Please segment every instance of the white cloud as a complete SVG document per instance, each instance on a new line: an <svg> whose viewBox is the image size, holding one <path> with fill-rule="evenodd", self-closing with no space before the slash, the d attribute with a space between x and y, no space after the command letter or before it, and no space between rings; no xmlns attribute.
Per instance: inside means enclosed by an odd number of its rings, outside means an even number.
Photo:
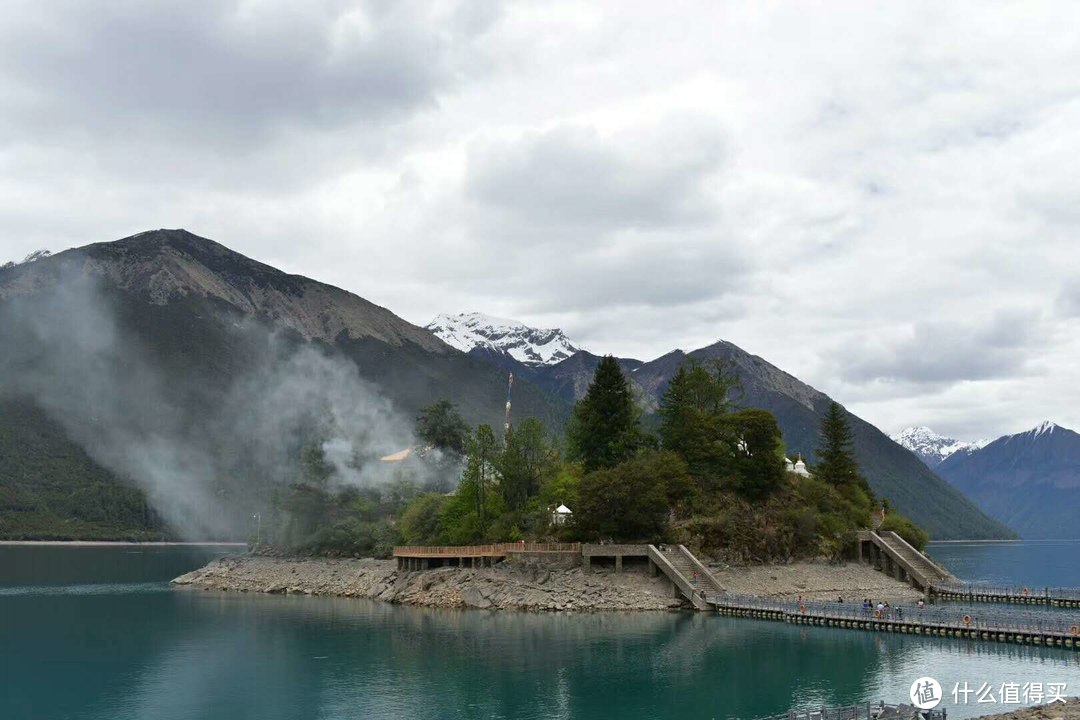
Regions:
<svg viewBox="0 0 1080 720"><path fill-rule="evenodd" d="M1080 52L1074 38L1080 7L1072 4L863 3L789 4L675 2L661 5L614 3L477 4L327 2L310 3L168 4L17 3L6 10L0 53L0 221L4 258L114 238L152 227L184 226L267 262L348 288L421 324L439 312L473 309L563 328L590 349L646 357L727 338L832 394L887 430L918 422L961 437L992 435L1047 417L1080 427L1072 337L1078 328L1076 279L1080 138Z"/></svg>

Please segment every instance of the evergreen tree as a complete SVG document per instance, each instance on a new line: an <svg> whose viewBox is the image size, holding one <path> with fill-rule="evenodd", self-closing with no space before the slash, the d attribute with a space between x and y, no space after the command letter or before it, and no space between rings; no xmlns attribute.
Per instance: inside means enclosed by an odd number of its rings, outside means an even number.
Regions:
<svg viewBox="0 0 1080 720"><path fill-rule="evenodd" d="M717 360L709 367L697 360L688 360L674 375L660 401L659 411L660 423L659 432L663 447L679 454L686 462L692 475L698 480L702 490L707 492L716 488L720 480L734 471L735 449L738 438L725 418L732 408L731 394L740 387L738 377L725 362Z"/></svg>
<svg viewBox="0 0 1080 720"><path fill-rule="evenodd" d="M319 487L325 487L334 472L334 468L327 460L322 445L316 441L303 446L301 453L302 482Z"/></svg>
<svg viewBox="0 0 1080 720"><path fill-rule="evenodd" d="M784 465L781 432L775 417L769 412L761 409L744 409L731 416L731 422L739 438L737 457L737 489L740 495L750 500L759 500L768 496L781 486L784 476Z"/></svg>
<svg viewBox="0 0 1080 720"><path fill-rule="evenodd" d="M542 480L554 467L555 455L546 438L542 422L534 418L527 418L507 431L505 446L502 452L498 468L500 477L500 484L507 507L512 511L520 511L528 499L539 494Z"/></svg>
<svg viewBox="0 0 1080 720"><path fill-rule="evenodd" d="M498 445L494 432L489 425L483 424L477 427L476 433L468 439L468 460L458 492L461 496L471 499L476 516L477 527L481 533L485 532L489 521L488 512L488 495L495 480Z"/></svg>
<svg viewBox="0 0 1080 720"><path fill-rule="evenodd" d="M505 504L510 511L515 512L522 509L528 497L529 478L522 443L515 428L511 427L507 429L504 448L499 458L498 467L500 488Z"/></svg>
<svg viewBox="0 0 1080 720"><path fill-rule="evenodd" d="M634 456L643 443L639 417L628 382L613 356L601 358L585 396L575 405L573 417L567 432L569 448L572 459L581 461L586 472L612 467Z"/></svg>
<svg viewBox="0 0 1080 720"><path fill-rule="evenodd" d="M861 474L855 457L853 445L853 435L846 412L838 403L832 401L821 424L821 446L815 451L819 460L813 471L816 478L836 487L848 487L862 489L869 498L873 497L867 481Z"/></svg>
<svg viewBox="0 0 1080 720"><path fill-rule="evenodd" d="M575 523L582 539L607 538L630 541L662 541L667 533L670 508L684 497L689 484L689 476L684 462L675 453L650 451L612 468L589 473L581 480L575 512Z"/></svg>
<svg viewBox="0 0 1080 720"><path fill-rule="evenodd" d="M416 437L428 445L460 455L465 453L469 432L468 427L452 403L445 399L441 399L424 408L416 419L415 432Z"/></svg>
<svg viewBox="0 0 1080 720"><path fill-rule="evenodd" d="M501 452L492 427L480 424L475 434L469 437L467 462L456 491L438 510L438 526L440 536L449 544L472 544L505 538L493 538L492 523L506 512L506 506L497 486L497 463Z"/></svg>

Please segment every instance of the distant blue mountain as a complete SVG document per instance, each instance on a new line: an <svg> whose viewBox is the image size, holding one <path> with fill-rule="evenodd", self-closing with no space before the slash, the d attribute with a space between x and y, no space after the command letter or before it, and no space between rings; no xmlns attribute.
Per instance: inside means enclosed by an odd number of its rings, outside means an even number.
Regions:
<svg viewBox="0 0 1080 720"><path fill-rule="evenodd" d="M1045 422L1026 432L1002 437L980 449L951 455L935 467L936 472L973 500L989 515L1003 522L1026 539L1080 539L1080 434L1050 422Z"/></svg>

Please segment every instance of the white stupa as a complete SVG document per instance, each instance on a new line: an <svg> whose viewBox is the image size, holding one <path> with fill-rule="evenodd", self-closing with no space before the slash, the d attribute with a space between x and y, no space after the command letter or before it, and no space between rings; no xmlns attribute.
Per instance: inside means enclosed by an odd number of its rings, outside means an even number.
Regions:
<svg viewBox="0 0 1080 720"><path fill-rule="evenodd" d="M799 454L797 461L793 463L790 459L785 457L785 468L787 472L791 472L804 477L809 477L810 474L805 464L800 455Z"/></svg>

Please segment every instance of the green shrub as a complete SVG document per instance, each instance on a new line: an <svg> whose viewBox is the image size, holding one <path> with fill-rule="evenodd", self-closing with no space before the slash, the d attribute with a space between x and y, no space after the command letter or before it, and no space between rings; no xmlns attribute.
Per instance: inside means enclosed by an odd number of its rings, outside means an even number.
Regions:
<svg viewBox="0 0 1080 720"><path fill-rule="evenodd" d="M930 540L927 532L918 526L911 520L905 516L890 512L885 518L879 529L883 531L891 531L896 533L917 550L922 551Z"/></svg>

